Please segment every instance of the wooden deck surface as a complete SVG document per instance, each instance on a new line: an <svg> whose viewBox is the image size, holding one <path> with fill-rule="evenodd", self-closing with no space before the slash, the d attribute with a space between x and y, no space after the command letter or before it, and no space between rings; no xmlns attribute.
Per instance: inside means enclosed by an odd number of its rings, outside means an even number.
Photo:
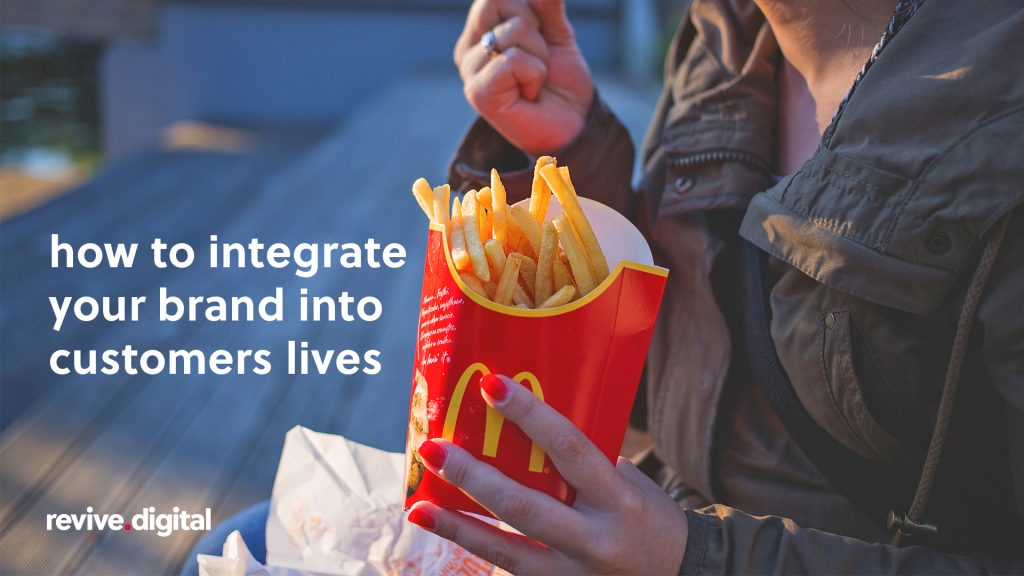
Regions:
<svg viewBox="0 0 1024 576"><path fill-rule="evenodd" d="M164 539L152 533L45 531L46 514L94 510L131 516L149 505L166 512L173 506L195 511L211 507L215 523L269 496L285 431L298 424L397 452L404 447L406 409L426 231L424 219L409 195L409 184L418 175L440 183L454 148L472 116L455 78L413 80L392 86L337 126L305 131L268 132L243 151L150 150L108 169L91 183L0 226L0 572L7 574L175 574L198 534L179 531ZM147 242L153 237L193 243L201 260L210 233L235 242L255 237L275 242L401 242L408 250L407 266L398 270L324 270L309 280L287 271L240 269L212 273L200 264L186 271L157 271L143 257L133 270L50 270L50 233L68 242ZM263 295L274 286L284 286L286 300L304 286L313 294L375 295L385 303L383 316L374 323L302 323L293 313L280 323L159 323L150 315L135 323L82 323L70 319L59 333L53 331L47 296L145 294L152 303L161 285L178 294ZM53 376L48 359L54 348L117 349L129 343L137 348L225 350L266 347L274 352L274 370L270 376ZM307 341L319 349L381 349L384 370L377 376L288 376L283 365L283 343L290 339ZM652 94L609 85L602 92L636 133L653 106Z"/></svg>

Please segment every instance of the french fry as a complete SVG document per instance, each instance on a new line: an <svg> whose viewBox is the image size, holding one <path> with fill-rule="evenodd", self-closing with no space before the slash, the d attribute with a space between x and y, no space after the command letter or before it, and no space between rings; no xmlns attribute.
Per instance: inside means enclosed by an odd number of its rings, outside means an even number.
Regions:
<svg viewBox="0 0 1024 576"><path fill-rule="evenodd" d="M491 188L485 187L478 191L476 196L478 205L478 220L481 242L483 243L492 238L491 209L492 197Z"/></svg>
<svg viewBox="0 0 1024 576"><path fill-rule="evenodd" d="M447 184L433 188L433 211L435 218L435 222L444 226L450 239L451 239L451 232L449 229L450 186Z"/></svg>
<svg viewBox="0 0 1024 576"><path fill-rule="evenodd" d="M518 306L516 307L522 307L530 309L534 308L534 302L526 292L520 285L517 285L513 293L512 302Z"/></svg>
<svg viewBox="0 0 1024 576"><path fill-rule="evenodd" d="M542 237L542 232L540 226L527 211L520 206L517 205L510 208L510 214L512 219L523 233L533 251L533 254L539 254Z"/></svg>
<svg viewBox="0 0 1024 576"><path fill-rule="evenodd" d="M484 249L493 272L492 277L496 276L500 278L506 264L507 258L499 242L495 239L490 239L484 245ZM524 304L533 309L534 304L533 300L525 290L520 286L517 285L512 299L515 304Z"/></svg>
<svg viewBox="0 0 1024 576"><path fill-rule="evenodd" d="M536 282L537 264L532 258L521 253L516 253L521 262L521 266L519 274L523 285L527 292L532 297Z"/></svg>
<svg viewBox="0 0 1024 576"><path fill-rule="evenodd" d="M542 240L537 262L537 268L535 276L535 282L534 297L537 302L544 302L554 293L553 280L553 271L552 267L558 242L557 232L551 222L544 222L542 229Z"/></svg>
<svg viewBox="0 0 1024 576"><path fill-rule="evenodd" d="M493 301L497 288L497 283L493 280L491 280L486 282L482 282L488 297L490 299Z"/></svg>
<svg viewBox="0 0 1024 576"><path fill-rule="evenodd" d="M515 221L510 217L508 221L508 247L507 253L518 252L526 255L533 256L533 251L529 243Z"/></svg>
<svg viewBox="0 0 1024 576"><path fill-rule="evenodd" d="M451 244L450 250L452 260L457 270L467 270L470 266L470 258L466 246L465 235L463 225L464 220L462 208L459 198L456 197L452 207L452 213L449 226L451 230L450 234Z"/></svg>
<svg viewBox="0 0 1024 576"><path fill-rule="evenodd" d="M564 286L542 303L538 308L551 308L563 305L571 301L575 294L575 288L572 286Z"/></svg>
<svg viewBox="0 0 1024 576"><path fill-rule="evenodd" d="M491 203L492 207L492 222L493 236L503 247L508 248L508 212L506 191L504 186L499 177L497 170L491 169L491 182L492 199Z"/></svg>
<svg viewBox="0 0 1024 576"><path fill-rule="evenodd" d="M516 287L522 260L521 257L514 254L508 258L502 274L499 280L493 299L495 303L503 305L510 305Z"/></svg>
<svg viewBox="0 0 1024 576"><path fill-rule="evenodd" d="M484 250L492 269L496 276L500 278L506 262L506 255L499 241L495 239L491 239L484 243Z"/></svg>
<svg viewBox="0 0 1024 576"><path fill-rule="evenodd" d="M568 267L562 262L556 259L552 263L554 286L556 292L563 287L573 285L572 279Z"/></svg>
<svg viewBox="0 0 1024 576"><path fill-rule="evenodd" d="M476 191L470 191L463 196L463 226L466 245L474 273L481 280L486 282L491 278L487 260L480 237L478 225L478 205L476 201Z"/></svg>
<svg viewBox="0 0 1024 576"><path fill-rule="evenodd" d="M571 226L566 214L562 214L555 219L553 223L558 233L559 239L566 253L571 271L577 287L583 296L593 290L596 286L584 251Z"/></svg>
<svg viewBox="0 0 1024 576"><path fill-rule="evenodd" d="M413 195L421 208L431 222L435 222L434 209L434 194L426 179L420 178L413 183L412 190Z"/></svg>
<svg viewBox="0 0 1024 576"><path fill-rule="evenodd" d="M570 179L568 167L558 167L555 159L547 156L537 159L528 209L525 205L508 206L505 188L496 169L491 171L491 186L466 193L461 201L456 197L449 213L450 189L447 185L431 188L424 178L417 179L411 189L421 208L431 221L443 225L448 233L452 260L466 287L500 304L528 308L560 306L592 291L609 274L607 262ZM562 214L552 220L545 220L552 195L562 205Z"/></svg>
<svg viewBox="0 0 1024 576"><path fill-rule="evenodd" d="M541 168L541 174L562 206L565 214L579 238L585 255L593 274L593 278L596 283L603 281L609 274L607 262L596 236L580 205L577 194L565 177L569 175L566 169L564 175L557 166L548 165Z"/></svg>
<svg viewBox="0 0 1024 576"><path fill-rule="evenodd" d="M555 159L548 156L541 156L536 161L529 206L529 212L538 224L544 221L550 201L552 191L546 183L541 174L541 169L546 166L551 165L555 165Z"/></svg>
<svg viewBox="0 0 1024 576"><path fill-rule="evenodd" d="M485 288L477 278L471 274L467 273L460 273L459 275L464 284L477 293L486 298L490 297L485 289Z"/></svg>

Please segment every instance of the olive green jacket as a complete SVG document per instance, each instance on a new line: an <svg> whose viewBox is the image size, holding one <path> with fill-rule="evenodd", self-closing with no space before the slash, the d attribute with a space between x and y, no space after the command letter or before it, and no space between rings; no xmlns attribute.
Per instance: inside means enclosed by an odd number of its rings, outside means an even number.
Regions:
<svg viewBox="0 0 1024 576"><path fill-rule="evenodd" d="M630 194L634 149L626 131L598 98L581 136L557 157L571 168L577 189L631 216L649 238L657 262L672 269L647 364L648 422L660 458L679 474L678 497L687 505L690 528L683 573L941 573L1024 572L1024 212L1024 88L1019 59L1024 52L1024 5L1006 0L978 4L948 0L929 0L885 48L824 136L821 148L800 170L777 181L771 174L775 137L778 46L762 15L750 1L694 0L668 53L664 90L643 146L639 189ZM940 519L940 537L924 546L892 547L882 518L868 516L830 483L795 443L739 357L743 337L736 285L741 281L735 255L741 236L771 256L771 339L800 403L823 430L859 457L901 470L919 471L931 434L964 293L992 227L1006 214L1013 215L974 324L953 420L926 519ZM480 119L472 126L451 167L451 182L460 190L484 186L488 167L498 167L513 198L528 194L531 162ZM879 501L908 506L903 498L879 493Z"/></svg>

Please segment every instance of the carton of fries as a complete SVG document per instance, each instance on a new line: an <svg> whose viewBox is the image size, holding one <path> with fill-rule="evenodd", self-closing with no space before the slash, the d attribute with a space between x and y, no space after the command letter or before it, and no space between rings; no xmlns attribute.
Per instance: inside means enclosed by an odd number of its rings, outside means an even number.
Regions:
<svg viewBox="0 0 1024 576"><path fill-rule="evenodd" d="M478 391L481 376L497 372L513 378L572 421L613 462L618 455L649 345L668 271L653 265L650 249L639 231L622 215L599 203L576 195L566 167L558 167L552 157L538 159L531 198L508 207L498 173L492 171L491 187L466 193L450 207L448 186L431 187L421 178L412 191L430 221L414 367L407 451L405 508L423 499L447 508L491 516L486 510L424 467L416 450L428 438L448 439L521 483L570 504L576 496L546 456L520 429L487 406Z"/></svg>

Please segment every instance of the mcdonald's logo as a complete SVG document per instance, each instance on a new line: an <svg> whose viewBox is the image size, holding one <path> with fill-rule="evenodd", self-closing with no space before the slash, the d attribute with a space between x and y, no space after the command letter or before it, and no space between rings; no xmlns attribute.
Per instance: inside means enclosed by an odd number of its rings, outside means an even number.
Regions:
<svg viewBox="0 0 1024 576"><path fill-rule="evenodd" d="M476 362L471 364L465 369L457 383L452 395L444 421L442 433L442 438L449 441L453 441L456 426L466 388L471 377L478 373L482 376L489 374L490 370L482 363ZM500 435L505 418L496 410L488 405L486 414L483 448L483 456L496 457ZM514 381L528 384L532 392L539 400L544 401L543 391L537 378L532 372L524 371L513 376ZM536 442L532 442L528 471L533 472L543 472L545 455Z"/></svg>

